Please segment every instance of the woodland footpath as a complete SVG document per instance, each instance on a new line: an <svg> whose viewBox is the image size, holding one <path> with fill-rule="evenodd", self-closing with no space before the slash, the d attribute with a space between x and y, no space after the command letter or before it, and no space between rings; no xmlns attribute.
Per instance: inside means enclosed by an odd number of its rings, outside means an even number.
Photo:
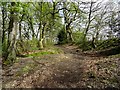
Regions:
<svg viewBox="0 0 120 90"><path fill-rule="evenodd" d="M77 0L69 2L65 0L52 1L52 0L45 2L44 0L41 2L36 2L31 0L30 2L20 2L15 0L11 2L6 2L1 0L0 7L0 60L2 75L1 79L3 88L96 88L103 89L107 88L120 89L120 0L99 0L95 1L89 0L80 0L79 2L75 1Z"/></svg>

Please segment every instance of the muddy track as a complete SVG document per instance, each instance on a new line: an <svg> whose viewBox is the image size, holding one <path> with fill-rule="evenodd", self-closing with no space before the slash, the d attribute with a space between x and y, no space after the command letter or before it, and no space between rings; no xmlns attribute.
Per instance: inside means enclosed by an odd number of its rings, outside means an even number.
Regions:
<svg viewBox="0 0 120 90"><path fill-rule="evenodd" d="M119 88L120 82L119 83L120 77L119 78L118 75L120 73L117 68L119 66L118 63L118 58L109 58L97 57L93 57L85 55L79 50L78 50L76 46L71 46L68 45L64 46L57 46L57 48L59 48L63 50L65 52L60 54L46 55L41 57L34 58L29 58L21 59L11 67L12 69L8 72L12 74L10 75L3 75L3 87L22 88L105 88L109 87L114 88L114 87ZM22 67L25 72L21 74L21 69ZM30 71L25 71L23 67L27 68ZM114 66L114 68L110 67L113 66ZM108 68L105 67L107 66Z"/></svg>

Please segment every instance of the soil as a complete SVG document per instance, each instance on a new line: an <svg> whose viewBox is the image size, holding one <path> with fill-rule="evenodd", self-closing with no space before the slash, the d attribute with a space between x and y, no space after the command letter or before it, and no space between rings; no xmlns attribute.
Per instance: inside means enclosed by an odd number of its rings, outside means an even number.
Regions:
<svg viewBox="0 0 120 90"><path fill-rule="evenodd" d="M3 80L3 88L101 88L99 89L106 88L115 88L120 89L120 57L113 57L107 56L105 57L99 56L96 54L92 52L88 52L84 53L76 46L72 45L64 45L62 46L55 46L58 48L63 50L65 52L58 54L44 55L39 57L19 58L17 60L12 66L8 67L4 67L3 70L2 76Z"/></svg>

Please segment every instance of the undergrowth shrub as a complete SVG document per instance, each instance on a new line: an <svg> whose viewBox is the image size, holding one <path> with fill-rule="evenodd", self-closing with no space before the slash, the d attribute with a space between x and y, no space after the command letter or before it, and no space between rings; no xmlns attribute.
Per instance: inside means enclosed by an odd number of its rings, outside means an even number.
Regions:
<svg viewBox="0 0 120 90"><path fill-rule="evenodd" d="M101 40L96 43L95 42L96 46L95 50L103 50L112 48L120 46L120 39L118 38L112 38L114 39ZM83 50L84 51L88 50L92 50L93 49L92 45L92 41L88 41L86 40L82 41L82 38L80 43L79 41L79 48ZM115 53L116 48L114 51Z"/></svg>
<svg viewBox="0 0 120 90"><path fill-rule="evenodd" d="M82 43L83 42L84 34L81 32L75 32L73 33L74 43L78 45Z"/></svg>
<svg viewBox="0 0 120 90"><path fill-rule="evenodd" d="M101 41L97 41L99 42L96 44L96 47L97 45L96 50L101 50L111 48L118 46L120 46L120 39L118 38L114 38L112 39L105 40Z"/></svg>
<svg viewBox="0 0 120 90"><path fill-rule="evenodd" d="M57 38L58 36L58 44L63 44L67 43L67 36L64 30L61 30L58 34Z"/></svg>
<svg viewBox="0 0 120 90"><path fill-rule="evenodd" d="M27 52L36 50L40 49L37 47L38 42L39 41L35 39L33 40L26 40L22 41L22 42L18 40L17 43L17 52L22 53L23 52Z"/></svg>
<svg viewBox="0 0 120 90"><path fill-rule="evenodd" d="M83 51L92 50L93 48L92 49L92 45L91 41L85 41L82 43L80 43L79 48L83 50Z"/></svg>

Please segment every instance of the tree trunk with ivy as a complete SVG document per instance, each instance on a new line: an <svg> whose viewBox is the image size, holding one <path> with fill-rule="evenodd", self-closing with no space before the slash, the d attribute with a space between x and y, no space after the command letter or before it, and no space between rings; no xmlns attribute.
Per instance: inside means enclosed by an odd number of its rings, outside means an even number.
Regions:
<svg viewBox="0 0 120 90"><path fill-rule="evenodd" d="M7 47L6 51L3 56L3 61L9 60L7 61L12 62L16 59L16 36L18 24L17 23L17 18L16 18L14 10L11 10L10 13L10 20L8 30L8 36ZM11 6L14 7L15 5L15 3L13 2L11 2Z"/></svg>

